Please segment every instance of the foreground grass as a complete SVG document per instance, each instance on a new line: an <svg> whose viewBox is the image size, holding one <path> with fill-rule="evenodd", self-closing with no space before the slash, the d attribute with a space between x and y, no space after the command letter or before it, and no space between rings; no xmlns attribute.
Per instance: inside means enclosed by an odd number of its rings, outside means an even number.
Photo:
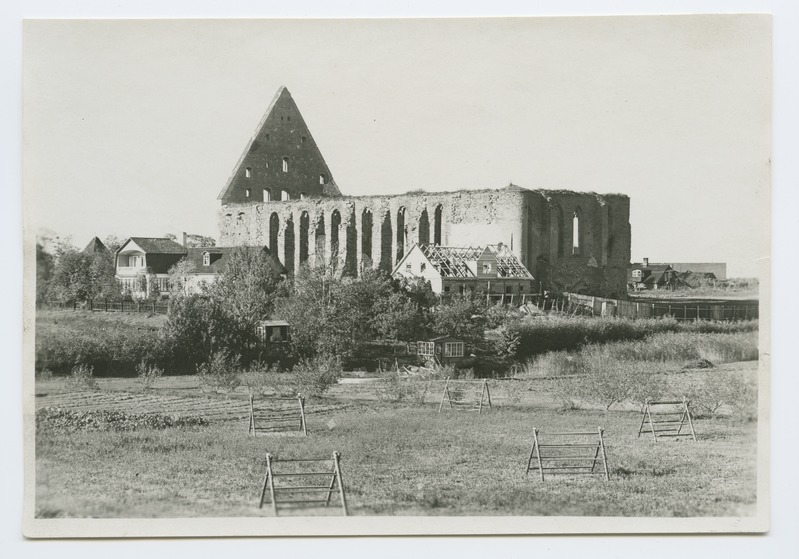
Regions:
<svg viewBox="0 0 799 559"><path fill-rule="evenodd" d="M125 432L80 432L67 435L40 433L37 437L37 515L41 517L171 517L271 515L268 508L256 508L266 451L281 457L326 456L336 450L342 453L342 468L352 515L597 515L620 516L715 516L744 515L754 513L756 472L756 424L725 420L697 420L698 442L670 441L656 443L636 436L640 418L636 412L569 411L498 407L481 416L460 412L436 414L434 406L404 407L376 404L355 404L343 412L309 419L310 437L247 437L244 424L222 423L207 427ZM608 484L597 477L554 477L542 483L534 475L524 476L533 425L542 430L594 429L601 424L606 429L611 480Z"/></svg>

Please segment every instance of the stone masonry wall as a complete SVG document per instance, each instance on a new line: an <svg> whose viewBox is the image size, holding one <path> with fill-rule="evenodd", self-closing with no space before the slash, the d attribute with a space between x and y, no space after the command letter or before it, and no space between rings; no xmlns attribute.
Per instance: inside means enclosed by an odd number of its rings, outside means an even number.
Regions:
<svg viewBox="0 0 799 559"><path fill-rule="evenodd" d="M599 295L622 295L625 291L627 266L630 256L629 202L628 196L560 191L527 190L517 187L503 189L356 197L318 197L301 200L223 204L219 212L220 246L268 245L290 271L303 264L333 266L338 273L354 276L366 267L378 267L389 272L414 243L435 243L452 246L473 246L502 243L508 245L545 289L564 290ZM573 240L573 216L579 215L579 242L576 249Z"/></svg>

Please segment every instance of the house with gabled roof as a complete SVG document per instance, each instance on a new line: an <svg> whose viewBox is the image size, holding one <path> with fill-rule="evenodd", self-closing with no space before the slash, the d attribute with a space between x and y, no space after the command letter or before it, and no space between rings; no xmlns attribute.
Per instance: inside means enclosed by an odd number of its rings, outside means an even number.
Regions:
<svg viewBox="0 0 799 559"><path fill-rule="evenodd" d="M431 244L415 244L404 256L395 267L391 275L396 278L421 279L429 281L434 292L441 295L461 294L470 292L491 294L520 295L534 293L534 279L532 275L507 246L502 244L488 245L481 247L450 247Z"/></svg>
<svg viewBox="0 0 799 559"><path fill-rule="evenodd" d="M123 292L136 296L147 296L154 292L167 294L172 288L169 282L169 270L181 261L185 261L189 264L185 272L185 292L190 293L200 292L203 283L209 284L215 281L216 275L223 271L231 254L236 250L244 250L263 253L269 257L276 275L282 275L287 272L277 258L265 247L187 247L167 238L137 237L129 237L115 253L116 278Z"/></svg>
<svg viewBox="0 0 799 559"><path fill-rule="evenodd" d="M627 277L628 289L637 290L653 290L673 287L678 274L669 264L661 263L650 263L648 258L644 258L642 263L633 263L629 266Z"/></svg>

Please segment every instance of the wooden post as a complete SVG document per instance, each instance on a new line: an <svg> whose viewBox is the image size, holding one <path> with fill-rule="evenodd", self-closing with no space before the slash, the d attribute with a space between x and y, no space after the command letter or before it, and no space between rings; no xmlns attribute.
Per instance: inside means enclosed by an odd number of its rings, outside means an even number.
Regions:
<svg viewBox="0 0 799 559"><path fill-rule="evenodd" d="M486 386L486 382L484 379L481 389L480 398L478 408L478 415L481 414L483 403L483 399L485 391Z"/></svg>
<svg viewBox="0 0 799 559"><path fill-rule="evenodd" d="M536 452L537 463L538 463L541 481L544 481L544 477L542 461L541 459L539 442L537 436L538 432L537 428L533 428L534 438L534 448Z"/></svg>
<svg viewBox="0 0 799 559"><path fill-rule="evenodd" d="M251 434L255 435L255 425L253 395L249 395L250 417L248 429L248 434Z"/></svg>
<svg viewBox="0 0 799 559"><path fill-rule="evenodd" d="M340 469L340 455L338 452L334 452L334 463L336 475L338 479L339 491L340 497L342 504L343 511L345 516L348 516L348 511L344 488L343 484L343 480Z"/></svg>
<svg viewBox="0 0 799 559"><path fill-rule="evenodd" d="M445 378L445 386L439 408L438 413L442 411L445 398L447 398L448 394L448 378L449 377ZM450 405L451 407L451 403L450 401Z"/></svg>
<svg viewBox="0 0 799 559"><path fill-rule="evenodd" d="M493 407L492 406L490 395L490 390L486 379L485 384L485 388L488 404L489 408Z"/></svg>
<svg viewBox="0 0 799 559"><path fill-rule="evenodd" d="M685 413L686 417L687 417L693 440L696 441L695 431L692 423L692 419L690 414L689 407L690 401L683 398Z"/></svg>
<svg viewBox="0 0 799 559"><path fill-rule="evenodd" d="M307 436L307 428L305 415L304 410L304 398L300 395L298 399L300 407L301 421L301 428L303 432L304 436Z"/></svg>
<svg viewBox="0 0 799 559"><path fill-rule="evenodd" d="M605 476L606 481L609 481L609 473L607 464L607 460L604 442L603 437L603 430L601 426L598 429L600 447L603 459L603 461Z"/></svg>

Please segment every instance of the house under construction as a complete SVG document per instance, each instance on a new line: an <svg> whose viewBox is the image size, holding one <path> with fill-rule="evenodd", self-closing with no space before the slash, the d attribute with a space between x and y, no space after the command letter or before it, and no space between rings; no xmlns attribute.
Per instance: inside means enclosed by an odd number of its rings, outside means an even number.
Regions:
<svg viewBox="0 0 799 559"><path fill-rule="evenodd" d="M393 270L392 275L398 278L421 278L430 282L433 291L438 294L448 295L471 292L479 292L489 294L518 295L534 293L534 277L506 245L500 244L481 247L453 247L430 244L415 244L405 255Z"/></svg>

